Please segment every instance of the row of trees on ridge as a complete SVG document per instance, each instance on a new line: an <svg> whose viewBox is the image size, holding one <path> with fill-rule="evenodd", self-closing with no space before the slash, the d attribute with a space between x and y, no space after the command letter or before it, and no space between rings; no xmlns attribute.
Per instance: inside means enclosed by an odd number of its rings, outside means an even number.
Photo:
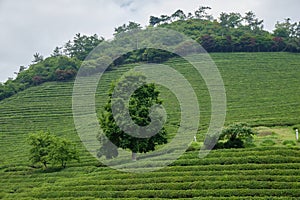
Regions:
<svg viewBox="0 0 300 200"><path fill-rule="evenodd" d="M175 30L189 36L198 42L209 52L272 52L277 51L300 52L300 22L293 22L289 17L282 22L277 22L272 33L264 29L263 20L257 18L252 11L247 12L243 17L240 13L223 13L216 19L209 13L210 7L201 6L192 13L185 14L182 10L178 10L171 15L150 16L148 28L162 27ZM36 53L32 62L28 68L24 66L20 66L15 79L11 78L4 83L0 83L0 100L7 98L29 87L49 81L66 81L74 79L82 62L92 50L105 40L97 35L86 36L78 33L73 39L67 42L61 47L56 47L50 57L44 59L42 55ZM158 63L163 62L177 55L157 49L140 49L122 56L118 59L113 61L113 65L117 66L128 63L139 62L154 62ZM140 24L134 22L131 22L115 28L114 36L117 37L121 34L142 28ZM106 59L98 60L95 57L95 62L107 62ZM96 70L91 69L88 73L92 73Z"/></svg>

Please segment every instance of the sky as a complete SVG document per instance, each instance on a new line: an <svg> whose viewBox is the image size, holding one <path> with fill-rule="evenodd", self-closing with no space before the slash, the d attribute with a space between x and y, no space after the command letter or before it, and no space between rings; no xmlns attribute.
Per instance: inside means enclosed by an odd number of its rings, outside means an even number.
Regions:
<svg viewBox="0 0 300 200"><path fill-rule="evenodd" d="M209 12L217 19L221 12L238 12L242 14L250 10L254 12L259 19L264 19L265 29L272 31L277 21L282 21L286 18L290 18L296 22L300 21L300 16L299 12L300 4L299 0L216 0L109 0L28 0L24 1L20 0L0 0L0 82L6 81L8 77L14 77L14 72L17 72L21 65L28 67L33 59L33 54L39 53L45 57L49 56L56 46L61 46L74 37L76 33L80 33L88 35L96 34L102 36L106 39L111 39L115 28L130 21L136 22L140 24L144 27L148 24L150 16L159 16L163 14L170 15L180 8L186 13L193 12L200 6L209 6L213 9Z"/></svg>

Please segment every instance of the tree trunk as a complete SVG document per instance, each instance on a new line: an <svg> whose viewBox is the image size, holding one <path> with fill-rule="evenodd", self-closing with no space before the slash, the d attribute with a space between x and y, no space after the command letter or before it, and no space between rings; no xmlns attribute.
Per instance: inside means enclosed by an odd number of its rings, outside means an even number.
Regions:
<svg viewBox="0 0 300 200"><path fill-rule="evenodd" d="M132 153L132 161L136 161L137 159L137 153L133 152Z"/></svg>
<svg viewBox="0 0 300 200"><path fill-rule="evenodd" d="M44 168L47 169L47 162L43 162Z"/></svg>

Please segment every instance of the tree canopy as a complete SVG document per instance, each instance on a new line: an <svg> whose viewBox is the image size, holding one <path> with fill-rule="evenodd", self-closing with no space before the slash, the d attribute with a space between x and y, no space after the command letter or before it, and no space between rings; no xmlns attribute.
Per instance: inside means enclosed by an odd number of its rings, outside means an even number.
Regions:
<svg viewBox="0 0 300 200"><path fill-rule="evenodd" d="M253 136L256 135L256 132L250 127L245 123L236 123L238 124L233 124L228 127L223 129L221 134L219 138L219 140L224 141L226 142L219 142L217 145L218 148L244 148L246 144L247 143L251 143L252 141Z"/></svg>
<svg viewBox="0 0 300 200"><path fill-rule="evenodd" d="M79 60L83 61L91 51L101 43L104 39L103 37L99 38L97 34L95 34L91 36L82 35L79 33L77 34L76 34L73 40L74 41L68 41L64 46L63 50L66 55L77 58Z"/></svg>
<svg viewBox="0 0 300 200"><path fill-rule="evenodd" d="M53 135L48 132L38 132L40 133L31 134L29 135L28 140L29 145L31 145L30 154L30 158L29 158L32 162L34 164L40 163L45 167L43 168L47 168L48 164L54 164L58 163L64 168L65 168L68 161L73 160L78 160L79 162L79 158L78 153L75 147L69 140L57 137L58 136Z"/></svg>
<svg viewBox="0 0 300 200"><path fill-rule="evenodd" d="M155 135L148 137L146 133L139 133L139 137L135 137L127 133L118 126L115 119L121 119L121 124L129 125L131 119L136 125L144 127L147 126L151 123L155 123L149 116L151 107L155 105L161 105L162 101L159 97L159 92L154 84L146 84L146 77L137 73L129 73L112 85L109 94L109 99L100 118L100 125L103 131L103 133L98 136L98 140L100 141L101 145L98 155L100 157L105 155L107 159L118 156L117 149L110 144L109 140L117 147L131 150L133 154L133 159L135 159L135 153L145 153L149 151L154 151L156 146L167 142L166 132L163 126ZM114 90L116 87L125 91L119 91L121 95L118 98L115 103L118 105L118 112L117 117L113 115L112 105L113 101L112 96ZM126 87L136 85L142 83L143 85L136 90L130 98L129 105L126 105ZM130 119L124 117L127 108L130 114ZM156 131L147 128L147 132ZM162 119L156 123L162 123Z"/></svg>

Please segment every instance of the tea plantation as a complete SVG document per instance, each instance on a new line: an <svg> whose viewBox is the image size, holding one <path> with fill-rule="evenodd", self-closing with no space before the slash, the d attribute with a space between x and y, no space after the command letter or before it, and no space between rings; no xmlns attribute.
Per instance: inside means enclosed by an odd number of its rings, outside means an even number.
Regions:
<svg viewBox="0 0 300 200"><path fill-rule="evenodd" d="M157 171L144 173L129 173L121 172L102 165L96 158L92 157L82 144L74 126L72 111L72 102L73 82L50 82L28 89L0 102L0 199L114 199L118 198L129 199L260 199L300 199L300 154L299 143L289 148L283 145L265 146L255 143L256 147L241 149L213 150L205 159L199 159L197 150L190 149L171 165ZM293 127L300 125L300 58L299 54L281 53L216 53L211 55L219 69L224 82L227 98L227 106L226 125L236 122L246 122L255 127L266 127L276 134L277 127L283 127L286 131L282 137L293 138ZM76 144L80 154L80 162L70 162L64 170L54 165L45 170L32 166L28 159L29 155L29 146L26 140L29 133L35 132L40 130L49 131L59 136L67 138ZM201 111L201 118L199 132L196 138L203 139L210 117L209 94L202 79L189 65L178 58L174 58L163 64L172 66L187 78L197 94ZM161 88L161 95L164 100L164 105L168 113L166 128L171 135L175 133L178 127L180 110L175 96L165 88ZM107 90L110 82L135 65L128 65L106 73L99 84L96 97L97 110L100 111L107 100Z"/></svg>

